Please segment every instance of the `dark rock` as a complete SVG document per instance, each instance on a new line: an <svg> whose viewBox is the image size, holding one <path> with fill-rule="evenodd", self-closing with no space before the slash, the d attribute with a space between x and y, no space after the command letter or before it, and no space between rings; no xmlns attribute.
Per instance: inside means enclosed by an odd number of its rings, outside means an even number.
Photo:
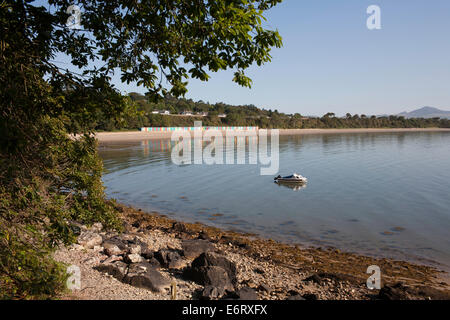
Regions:
<svg viewBox="0 0 450 320"><path fill-rule="evenodd" d="M120 261L116 261L112 262L109 262L103 263L93 268L101 272L105 272L111 275L120 281L124 281L123 280L126 275L128 266L124 262Z"/></svg>
<svg viewBox="0 0 450 320"><path fill-rule="evenodd" d="M256 273L260 274L264 274L266 272L261 268L255 268L253 271Z"/></svg>
<svg viewBox="0 0 450 320"><path fill-rule="evenodd" d="M219 241L220 243L231 244L240 248L244 248L249 249L250 247L250 246L245 240L237 238L235 238L225 235L223 235L220 239Z"/></svg>
<svg viewBox="0 0 450 320"><path fill-rule="evenodd" d="M222 297L225 293L225 292L224 288L220 288L208 285L208 286L205 287L201 294L200 299L205 300L209 300L218 299Z"/></svg>
<svg viewBox="0 0 450 320"><path fill-rule="evenodd" d="M259 291L263 291L269 293L270 293L274 290L272 288L265 284L262 284L258 286L257 290Z"/></svg>
<svg viewBox="0 0 450 320"><path fill-rule="evenodd" d="M201 231L198 236L198 239L202 240L206 240L210 241L212 240L208 233L204 231Z"/></svg>
<svg viewBox="0 0 450 320"><path fill-rule="evenodd" d="M379 299L386 300L409 300L408 292L408 288L403 285L404 284L398 283L392 286L388 285L386 285L380 289L378 296Z"/></svg>
<svg viewBox="0 0 450 320"><path fill-rule="evenodd" d="M226 289L232 289L233 285L230 280L227 271L221 267L217 266L210 266L206 267L204 267L200 268L202 269L204 268L205 272L205 278L204 284L206 285L210 285Z"/></svg>
<svg viewBox="0 0 450 320"><path fill-rule="evenodd" d="M320 272L322 273L317 273L310 276L302 280L305 281L312 281L312 282L320 285L324 283L326 280L338 282L349 281L354 281L355 279L354 277L342 274Z"/></svg>
<svg viewBox="0 0 450 320"><path fill-rule="evenodd" d="M251 288L247 287L244 287L234 292L232 291L227 291L227 295L222 298L225 300L259 300L258 296L255 290Z"/></svg>
<svg viewBox="0 0 450 320"><path fill-rule="evenodd" d="M164 288L170 288L170 281L162 276L153 266L145 262L132 264L128 267L128 272L124 279L124 282L136 287L148 289L155 292L164 292Z"/></svg>
<svg viewBox="0 0 450 320"><path fill-rule="evenodd" d="M119 211L117 212L123 213L124 211L124 207L120 205L115 205L115 210Z"/></svg>
<svg viewBox="0 0 450 320"><path fill-rule="evenodd" d="M211 251L214 251L215 247L214 246L210 241L206 240L200 240L196 239L194 240L185 240L181 243L183 255L188 259L194 259L201 255L203 253Z"/></svg>
<svg viewBox="0 0 450 320"><path fill-rule="evenodd" d="M186 233L179 233L177 237L182 240L187 240L192 239L192 236L190 234Z"/></svg>
<svg viewBox="0 0 450 320"><path fill-rule="evenodd" d="M125 254L128 250L128 243L120 239L119 237L115 236L103 241L102 246L104 247L106 255L118 255Z"/></svg>
<svg viewBox="0 0 450 320"><path fill-rule="evenodd" d="M178 269L183 268L186 264L186 262L181 258L180 254L176 251L169 250L165 249L161 249L160 251L154 253L154 258L159 261L159 262L163 267L173 269Z"/></svg>
<svg viewBox="0 0 450 320"><path fill-rule="evenodd" d="M245 249L249 249L251 248L250 244L244 241L240 240L236 240L232 242L232 244L240 248Z"/></svg>
<svg viewBox="0 0 450 320"><path fill-rule="evenodd" d="M219 240L220 244L221 243L227 244L232 243L233 239L229 236L225 235L222 235Z"/></svg>
<svg viewBox="0 0 450 320"><path fill-rule="evenodd" d="M151 265L155 268L157 269L161 268L161 264L154 256L155 253L148 249L147 251L142 252L141 256Z"/></svg>
<svg viewBox="0 0 450 320"><path fill-rule="evenodd" d="M237 293L235 291L231 290L226 290L226 295L223 296L221 300L237 300L239 297Z"/></svg>
<svg viewBox="0 0 450 320"><path fill-rule="evenodd" d="M133 263L129 265L128 271L128 275L144 273L148 270L155 269L147 262L141 262L139 263Z"/></svg>
<svg viewBox="0 0 450 320"><path fill-rule="evenodd" d="M136 242L136 244L140 246L141 248L141 255L143 251L144 252L145 252L150 250L147 243L144 242L137 239Z"/></svg>
<svg viewBox="0 0 450 320"><path fill-rule="evenodd" d="M175 222L172 227L174 231L181 232L187 232L187 228L185 224L184 223L176 222Z"/></svg>
<svg viewBox="0 0 450 320"><path fill-rule="evenodd" d="M321 285L323 280L322 277L317 274L314 274L304 279L303 281L312 281L312 282L320 285L320 283Z"/></svg>
<svg viewBox="0 0 450 320"><path fill-rule="evenodd" d="M144 242L139 239L138 237L131 234L130 234L125 233L118 236L112 238L107 241L111 241L109 240L121 242L124 244L128 247L132 245L137 245L141 246L141 251L146 251L144 250L148 249L148 245Z"/></svg>
<svg viewBox="0 0 450 320"><path fill-rule="evenodd" d="M133 226L131 227L138 228L140 227L140 222L138 221L133 222L131 225Z"/></svg>
<svg viewBox="0 0 450 320"><path fill-rule="evenodd" d="M292 295L288 297L287 296L287 300L307 300L304 298L299 294L294 294L296 295Z"/></svg>
<svg viewBox="0 0 450 320"><path fill-rule="evenodd" d="M227 259L226 257L213 252L207 252L202 254L192 262L191 267L192 269L211 266L217 266L223 268L227 273L230 280L233 285L236 285L237 281L236 274L236 267L235 263Z"/></svg>
<svg viewBox="0 0 450 320"><path fill-rule="evenodd" d="M189 268L185 269L183 273L184 277L204 286L212 286L217 287L222 289L226 289L233 290L234 287L230 279L226 270L221 267L217 266L201 266L203 267Z"/></svg>
<svg viewBox="0 0 450 320"><path fill-rule="evenodd" d="M302 297L305 299L303 300L317 300L318 298L316 294L310 293L306 293L308 294L304 294Z"/></svg>
<svg viewBox="0 0 450 320"><path fill-rule="evenodd" d="M70 228L74 234L74 235L79 236L81 233L81 227L75 224L71 224L70 227Z"/></svg>
<svg viewBox="0 0 450 320"><path fill-rule="evenodd" d="M154 267L154 268L159 269L161 266L160 262L155 258L150 258L152 259L148 259L148 263Z"/></svg>
<svg viewBox="0 0 450 320"><path fill-rule="evenodd" d="M144 248L141 247L141 256L142 256L146 259L150 259L154 258L154 253L148 246Z"/></svg>
<svg viewBox="0 0 450 320"><path fill-rule="evenodd" d="M258 300L258 296L255 290L251 288L247 287L243 287L236 292L239 297L239 300Z"/></svg>

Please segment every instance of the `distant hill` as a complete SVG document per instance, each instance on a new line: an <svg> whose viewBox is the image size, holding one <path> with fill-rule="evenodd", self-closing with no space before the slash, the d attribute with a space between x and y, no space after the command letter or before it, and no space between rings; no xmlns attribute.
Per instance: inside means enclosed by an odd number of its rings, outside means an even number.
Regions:
<svg viewBox="0 0 450 320"><path fill-rule="evenodd" d="M398 114L398 116L403 116L406 118L432 118L437 117L450 119L450 111L441 110L433 107L429 107L428 106L409 112L403 112Z"/></svg>

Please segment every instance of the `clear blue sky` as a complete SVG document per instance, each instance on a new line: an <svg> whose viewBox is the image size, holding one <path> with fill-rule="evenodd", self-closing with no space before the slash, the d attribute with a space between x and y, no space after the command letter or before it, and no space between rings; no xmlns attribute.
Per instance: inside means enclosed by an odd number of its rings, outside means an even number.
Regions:
<svg viewBox="0 0 450 320"><path fill-rule="evenodd" d="M362 114L393 114L427 105L450 110L450 0L285 0L267 14L267 26L278 29L283 38L284 47L272 51L273 61L263 66L251 68L247 73L253 80L253 89L242 88L232 82L233 71L212 74L212 79L207 82L191 80L187 97L212 103L221 101L232 104L252 104L289 113L298 112L305 115L321 115L327 112L335 112L338 116L348 112ZM382 30L367 30L367 7L373 4L380 6ZM114 78L116 86L124 92L146 92L143 88L121 84L118 76Z"/></svg>

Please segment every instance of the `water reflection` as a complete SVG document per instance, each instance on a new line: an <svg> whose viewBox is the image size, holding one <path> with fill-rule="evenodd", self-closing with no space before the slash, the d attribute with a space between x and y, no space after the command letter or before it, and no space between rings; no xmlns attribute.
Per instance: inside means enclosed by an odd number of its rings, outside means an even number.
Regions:
<svg viewBox="0 0 450 320"><path fill-rule="evenodd" d="M273 182L279 186L279 187L283 187L291 189L294 191L299 191L306 188L307 186L307 184L305 183L292 183L279 181L275 181Z"/></svg>

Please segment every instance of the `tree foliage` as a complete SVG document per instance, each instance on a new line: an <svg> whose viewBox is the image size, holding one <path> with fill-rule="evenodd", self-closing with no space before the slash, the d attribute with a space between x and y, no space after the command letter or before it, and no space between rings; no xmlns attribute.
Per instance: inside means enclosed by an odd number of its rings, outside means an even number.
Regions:
<svg viewBox="0 0 450 320"><path fill-rule="evenodd" d="M75 238L69 222L76 220L87 224L99 221L108 227L120 228L113 204L105 201L101 180L102 164L97 154L96 141L90 134L101 122L120 127L126 118L135 112L135 105L130 98L122 96L111 83L112 73L119 72L123 82L134 82L146 88L151 99L168 94L179 96L185 94L188 77L207 80L212 72L228 69L235 70L234 81L243 86L251 86L251 81L245 74L245 70L254 63L259 65L270 60L270 48L281 46L281 38L278 32L263 28L264 12L282 0L217 0L213 1L183 0L130 1L120 0L86 1L59 1L51 0L44 4L26 0L0 2L0 169L0 296L4 298L42 298L52 296L63 288L64 268L52 260L50 254L54 246L60 243L71 243ZM80 6L82 15L80 30L68 29L65 24L69 16L66 11L73 4ZM72 64L80 70L61 68L55 60L61 54L69 56Z"/></svg>

